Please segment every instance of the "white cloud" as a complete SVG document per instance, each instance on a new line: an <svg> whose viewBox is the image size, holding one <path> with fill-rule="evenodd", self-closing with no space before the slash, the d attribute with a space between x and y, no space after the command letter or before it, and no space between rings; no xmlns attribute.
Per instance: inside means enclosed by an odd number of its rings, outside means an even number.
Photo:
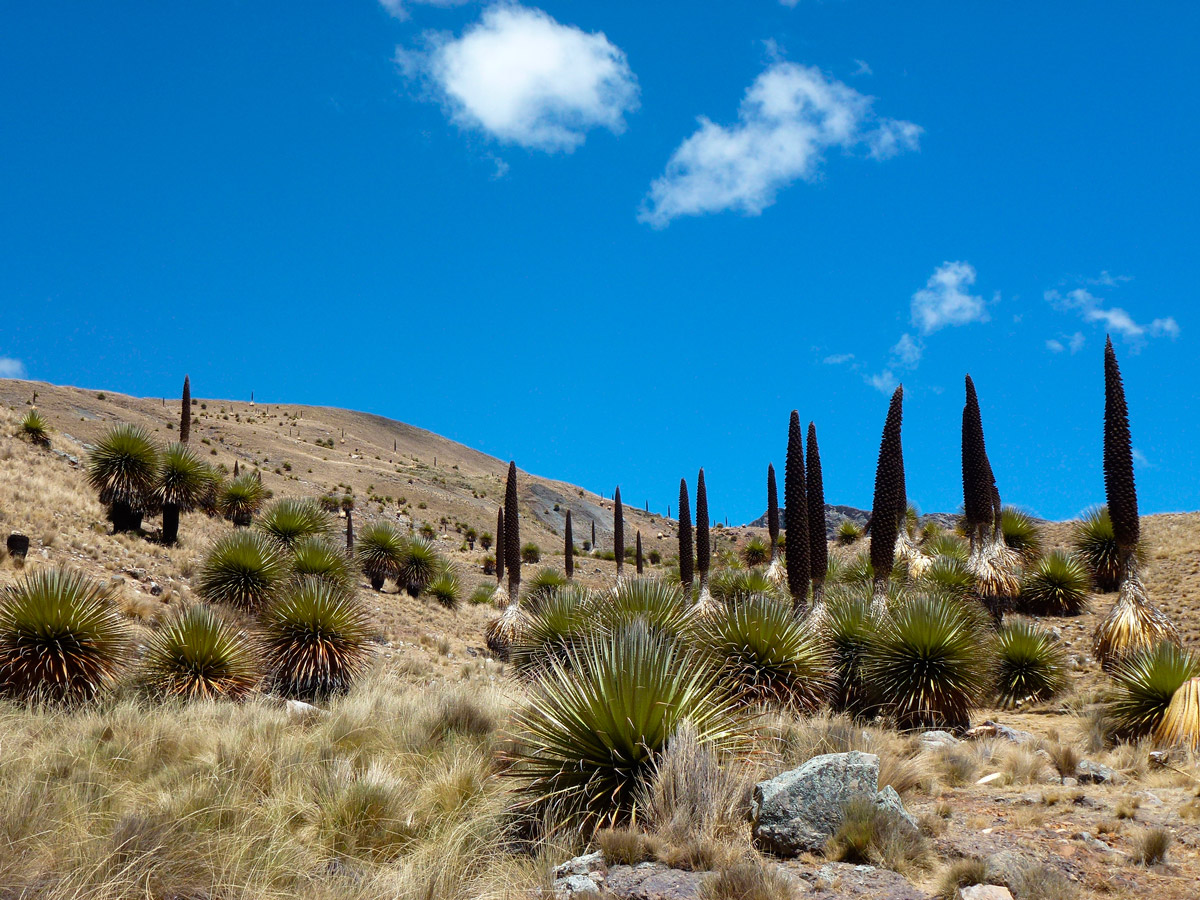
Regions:
<svg viewBox="0 0 1200 900"><path fill-rule="evenodd" d="M890 394L894 392L899 383L891 370L886 369L877 374L864 376L866 383L885 394Z"/></svg>
<svg viewBox="0 0 1200 900"><path fill-rule="evenodd" d="M726 127L700 116L698 129L677 147L666 166L664 174L653 182L637 218L656 227L664 227L676 217L732 210L755 216L774 203L778 192L799 179L811 179L818 175L825 151L836 147L845 151L864 150L871 158L884 159L904 151L917 149L921 128L913 123L875 117L872 107L873 99L824 74L817 68L781 61L772 63L751 85L741 103L737 123Z"/></svg>
<svg viewBox="0 0 1200 900"><path fill-rule="evenodd" d="M968 290L976 279L976 271L969 263L947 261L937 268L927 281L926 287L913 294L911 304L912 321L922 333L927 335L947 326L955 326L987 321L989 317L982 297L970 294Z"/></svg>
<svg viewBox="0 0 1200 900"><path fill-rule="evenodd" d="M924 348L923 344L906 332L891 349L892 366L915 369L921 360Z"/></svg>
<svg viewBox="0 0 1200 900"><path fill-rule="evenodd" d="M5 378L10 378L21 379L26 377L26 369L22 361L14 358L4 357L0 357L0 377Z"/></svg>
<svg viewBox="0 0 1200 900"><path fill-rule="evenodd" d="M419 78L446 107L454 121L462 127L482 130L501 141L550 152L571 151L583 143L587 131L600 126L618 134L625 129L624 115L638 106L638 85L622 51L610 42L603 33L587 33L577 27L561 24L541 10L510 4L495 4L483 12L481 19L456 38L445 35L430 36L425 50L397 49L396 60L408 76Z"/></svg>
<svg viewBox="0 0 1200 900"><path fill-rule="evenodd" d="M839 365L848 363L854 360L855 356L853 353L843 353L841 354L835 354L827 356L823 359L823 364L834 365Z"/></svg>
<svg viewBox="0 0 1200 900"><path fill-rule="evenodd" d="M1071 354L1073 355L1079 352L1085 344L1085 337L1082 332L1076 332L1070 336L1068 345Z"/></svg>
<svg viewBox="0 0 1200 900"><path fill-rule="evenodd" d="M1045 342L1046 348L1052 352L1057 353L1063 352L1065 348L1061 342L1055 339L1050 339Z"/></svg>
<svg viewBox="0 0 1200 900"><path fill-rule="evenodd" d="M381 5L394 17L401 20L406 20L411 16L408 7L418 5L434 6L445 8L463 5L471 0L380 0Z"/></svg>
<svg viewBox="0 0 1200 900"><path fill-rule="evenodd" d="M856 70L851 74L854 76L869 76L873 75L873 71L867 62L861 59L855 59L854 61L857 66Z"/></svg>
<svg viewBox="0 0 1200 900"><path fill-rule="evenodd" d="M1148 337L1167 337L1174 339L1180 335L1181 328L1172 316L1157 318L1146 324L1138 323L1131 314L1121 307L1104 307L1103 300L1084 288L1076 288L1065 293L1055 290L1044 291L1044 298L1060 311L1074 311L1087 323L1102 323L1110 333L1116 333L1135 345L1143 342ZM1082 333L1076 333L1081 347L1083 338Z"/></svg>
<svg viewBox="0 0 1200 900"><path fill-rule="evenodd" d="M1132 447L1132 460L1139 468L1154 468L1154 467L1142 451L1135 447Z"/></svg>

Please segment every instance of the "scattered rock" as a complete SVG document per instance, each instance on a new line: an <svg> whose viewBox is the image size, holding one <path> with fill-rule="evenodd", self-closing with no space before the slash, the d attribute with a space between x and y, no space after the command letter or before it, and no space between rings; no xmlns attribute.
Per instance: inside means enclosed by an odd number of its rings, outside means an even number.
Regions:
<svg viewBox="0 0 1200 900"><path fill-rule="evenodd" d="M1013 850L1002 850L985 856L985 881L991 885L998 885L1013 890L1018 889L1024 872L1032 866L1032 860L1021 853Z"/></svg>
<svg viewBox="0 0 1200 900"><path fill-rule="evenodd" d="M801 887L807 886L811 891L806 895L817 900L930 900L929 895L916 888L896 872L868 865L857 865L846 863L830 863L823 865L815 872L805 864L798 862L788 862L781 865L783 871L792 875L796 884Z"/></svg>
<svg viewBox="0 0 1200 900"><path fill-rule="evenodd" d="M1013 896L1009 889L1000 885L985 884L959 888L956 894L957 900L1013 900Z"/></svg>
<svg viewBox="0 0 1200 900"><path fill-rule="evenodd" d="M841 824L846 803L856 799L867 799L896 812L912 827L916 827L915 819L905 810L896 792L889 787L878 791L879 760L876 755L852 751L814 757L798 768L756 785L753 800L753 833L758 840L775 853L786 856L820 849Z"/></svg>
<svg viewBox="0 0 1200 900"><path fill-rule="evenodd" d="M959 744L960 740L950 733L943 730L936 730L923 733L920 737L921 746L923 750L929 750L934 751Z"/></svg>
<svg viewBox="0 0 1200 900"><path fill-rule="evenodd" d="M1030 732L1018 730L990 720L967 731L966 738L973 740L995 738L1006 740L1018 744L1036 743L1037 737Z"/></svg>
<svg viewBox="0 0 1200 900"><path fill-rule="evenodd" d="M698 900L703 882L712 873L685 871L671 868L659 863L642 863L636 866L621 865L612 867L608 872L605 888L608 893L623 900Z"/></svg>
<svg viewBox="0 0 1200 900"><path fill-rule="evenodd" d="M875 802L876 806L894 813L909 824L915 830L919 830L918 820L906 810L899 795L891 785L887 785L878 791Z"/></svg>
<svg viewBox="0 0 1200 900"><path fill-rule="evenodd" d="M1115 852L1111 846L1087 832L1081 832L1073 835L1073 838L1081 843L1087 848L1096 852L1109 853Z"/></svg>
<svg viewBox="0 0 1200 900"><path fill-rule="evenodd" d="M1149 807L1160 807L1164 805L1164 801L1152 792L1143 790L1135 793L1132 796L1143 804Z"/></svg>
<svg viewBox="0 0 1200 900"><path fill-rule="evenodd" d="M287 700L285 706L288 719L292 721L306 722L326 715L326 711L305 702L297 700Z"/></svg>
<svg viewBox="0 0 1200 900"><path fill-rule="evenodd" d="M1086 783L1103 784L1117 781L1117 773L1108 766L1085 759L1079 762L1076 769L1075 778L1080 783Z"/></svg>

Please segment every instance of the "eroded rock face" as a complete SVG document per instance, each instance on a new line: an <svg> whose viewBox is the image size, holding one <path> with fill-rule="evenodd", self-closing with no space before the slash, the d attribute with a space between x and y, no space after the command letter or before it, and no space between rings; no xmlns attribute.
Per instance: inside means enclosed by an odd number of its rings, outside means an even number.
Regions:
<svg viewBox="0 0 1200 900"><path fill-rule="evenodd" d="M916 828L916 821L905 809L896 792L890 786L878 791L879 760L876 755L852 751L848 753L828 754L815 757L798 768L756 785L754 792L754 835L766 848L781 856L792 856L801 852L819 850L841 825L847 803L857 800L867 800L893 812L910 827Z"/></svg>

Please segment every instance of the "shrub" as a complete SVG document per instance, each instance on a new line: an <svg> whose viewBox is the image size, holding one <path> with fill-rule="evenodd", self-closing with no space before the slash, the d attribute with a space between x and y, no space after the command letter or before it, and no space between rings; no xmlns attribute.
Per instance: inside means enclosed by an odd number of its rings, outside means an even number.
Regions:
<svg viewBox="0 0 1200 900"><path fill-rule="evenodd" d="M1124 562L1113 531L1113 526L1107 507L1100 507L1087 514L1074 528L1072 538L1073 547L1086 566L1097 589L1103 592L1115 592L1124 576Z"/></svg>
<svg viewBox="0 0 1200 900"><path fill-rule="evenodd" d="M0 685L7 696L40 702L77 702L91 699L112 687L127 655L129 643L125 627L114 605L110 588L74 570L45 568L29 573L22 580L5 588L0 606Z"/></svg>
<svg viewBox="0 0 1200 900"><path fill-rule="evenodd" d="M398 580L407 542L406 538L391 524L383 521L370 524L360 532L355 549L355 559L362 572L366 575L375 591L381 590L387 578Z"/></svg>
<svg viewBox="0 0 1200 900"><path fill-rule="evenodd" d="M1041 531L1036 521L1024 511L1008 506L1003 506L1001 517L1001 524L1003 539L1006 546L1018 554L1022 561L1029 562L1037 558L1041 553L1043 542Z"/></svg>
<svg viewBox="0 0 1200 900"><path fill-rule="evenodd" d="M636 623L609 635L595 635L567 653L567 663L552 662L540 678L532 683L527 703L515 713L517 732L508 774L522 777L527 807L546 809L585 831L626 822L633 812L636 799L652 777L656 761L685 720L689 722L699 741L723 750L738 741L738 725L716 684L714 673L674 641Z"/></svg>
<svg viewBox="0 0 1200 900"><path fill-rule="evenodd" d="M479 536L479 542L483 550L487 551L491 548L493 541L493 537L489 532L485 532Z"/></svg>
<svg viewBox="0 0 1200 900"><path fill-rule="evenodd" d="M446 565L428 586L427 591L439 604L448 609L455 609L461 604L461 583L456 569L450 565Z"/></svg>
<svg viewBox="0 0 1200 900"><path fill-rule="evenodd" d="M19 435L37 446L46 448L50 447L49 431L50 427L48 420L35 409L30 409L22 419L19 425Z"/></svg>
<svg viewBox="0 0 1200 900"><path fill-rule="evenodd" d="M1064 649L1048 632L1028 622L1019 620L1007 623L999 630L997 642L997 668L995 690L1000 706L1011 706L1024 700L1042 701L1061 693L1066 687L1067 681Z"/></svg>
<svg viewBox="0 0 1200 900"><path fill-rule="evenodd" d="M113 524L115 533L140 530L142 517L154 509L153 496L159 470L159 451L149 433L139 426L117 425L108 431L97 443L90 455L87 470L88 483L98 492L100 502L108 508L108 517Z"/></svg>
<svg viewBox="0 0 1200 900"><path fill-rule="evenodd" d="M791 607L773 598L759 595L719 607L698 625L697 642L709 655L725 688L741 702L776 705L811 712L825 702L830 688L829 654L816 635L794 617Z"/></svg>
<svg viewBox="0 0 1200 900"><path fill-rule="evenodd" d="M523 545L520 552L522 562L530 564L537 564L540 560L540 548L534 543L530 542Z"/></svg>
<svg viewBox="0 0 1200 900"><path fill-rule="evenodd" d="M481 605L491 603L496 589L494 585L488 584L479 584L467 599L468 604L473 605Z"/></svg>
<svg viewBox="0 0 1200 900"><path fill-rule="evenodd" d="M256 611L274 599L289 575L287 560L275 544L260 534L245 532L236 532L219 539L209 552L201 567L200 578L196 590L202 598L212 603L221 603L243 610Z"/></svg>
<svg viewBox="0 0 1200 900"><path fill-rule="evenodd" d="M292 574L297 578L314 577L325 580L344 590L352 590L354 586L354 576L350 565L343 550L322 536L313 535L298 539L292 549Z"/></svg>
<svg viewBox="0 0 1200 900"><path fill-rule="evenodd" d="M144 660L144 684L152 692L163 697L189 700L242 699L252 692L258 684L257 650L250 639L206 605L196 604L173 616L149 639Z"/></svg>
<svg viewBox="0 0 1200 900"><path fill-rule="evenodd" d="M332 522L329 515L321 509L317 503L307 499L290 498L277 501L266 510L256 525L259 530L282 547L292 549L298 541L306 537L327 535L332 529Z"/></svg>
<svg viewBox="0 0 1200 900"><path fill-rule="evenodd" d="M1159 726L1177 690L1191 679L1200 676L1200 661L1190 652L1168 642L1161 642L1151 649L1135 651L1120 661L1112 672L1114 684L1113 695L1105 711L1113 736L1121 740L1135 739L1152 734Z"/></svg>
<svg viewBox="0 0 1200 900"><path fill-rule="evenodd" d="M1077 559L1060 551L1055 551L1043 557L1025 574L1018 602L1019 611L1034 615L1053 616L1073 616L1081 614L1087 610L1091 580L1085 566Z"/></svg>
<svg viewBox="0 0 1200 900"><path fill-rule="evenodd" d="M405 542L401 555L397 581L411 597L418 597L444 569L446 564L431 542L423 538L415 538Z"/></svg>
<svg viewBox="0 0 1200 900"><path fill-rule="evenodd" d="M984 701L989 686L991 656L979 617L955 601L933 596L916 596L901 604L879 627L878 633L870 642L864 676L886 701L888 711L901 727L959 728L969 726L969 712Z"/></svg>
<svg viewBox="0 0 1200 900"><path fill-rule="evenodd" d="M223 517L238 527L246 527L250 525L254 516L258 514L267 495L259 478L254 473L247 473L236 477L225 485L217 504L218 509Z"/></svg>
<svg viewBox="0 0 1200 900"><path fill-rule="evenodd" d="M770 560L770 548L767 542L757 537L751 537L742 548L740 554L742 559L746 566L751 568L767 564Z"/></svg>
<svg viewBox="0 0 1200 900"><path fill-rule="evenodd" d="M322 581L310 579L291 589L271 604L263 614L262 623L265 668L270 688L284 696L308 700L319 699L346 692L366 668L371 656L369 645L369 623L365 612L354 597Z"/></svg>
<svg viewBox="0 0 1200 900"><path fill-rule="evenodd" d="M657 550L651 550L648 554L648 560L653 565L659 565L662 561L662 554Z"/></svg>

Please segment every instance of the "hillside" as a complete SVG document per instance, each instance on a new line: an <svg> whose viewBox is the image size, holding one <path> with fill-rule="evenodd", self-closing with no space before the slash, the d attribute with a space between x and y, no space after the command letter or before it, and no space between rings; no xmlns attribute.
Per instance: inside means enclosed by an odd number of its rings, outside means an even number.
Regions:
<svg viewBox="0 0 1200 900"><path fill-rule="evenodd" d="M308 896L362 900L389 897L519 898L549 896L549 867L585 848L565 841L527 852L506 828L507 783L494 777L508 713L526 688L484 650L483 629L496 613L488 603L450 610L391 588L376 594L359 578L357 594L370 610L377 661L363 686L313 721L296 722L269 696L239 705L148 708L131 690L106 704L48 719L14 704L0 704L0 826L0 897L141 896L185 898ZM1073 686L1061 699L1010 710L978 709L972 721L996 720L1030 735L1028 744L1010 746L1002 739L963 742L952 752L934 752L916 737L868 723L849 728L825 717L769 720L782 739L753 757L747 778L770 777L812 753L844 745L877 753L927 836L930 858L906 872L897 893L852 888L861 872L842 862L835 877L818 875L825 860L809 854L786 864L814 897L933 897L944 869L959 860L1014 852L1050 864L1065 880L1016 900L1065 897L1194 898L1200 860L1195 758L1178 752L1170 770L1153 767L1146 743L1104 748L1094 741L1092 714L1108 683L1091 656L1091 632L1114 598L1096 594L1084 616L1046 621L1066 648ZM209 544L232 526L196 513L183 515L180 546L167 548L138 536L112 535L81 468L89 443L115 422L137 422L170 440L179 403L28 382L0 381L0 532L23 531L33 541L26 570L64 562L116 587L121 610L143 639L171 612L193 599L199 566ZM459 566L467 593L484 582L482 548L466 549L462 530L492 531L507 464L419 429L370 415L326 408L197 399L191 441L225 466L258 467L275 496L315 496L348 484L357 496L356 525L381 517L412 526L434 525L438 549ZM1179 626L1189 647L1200 645L1200 513L1145 516L1146 580L1151 597ZM593 518L602 550L611 546L611 502L561 481L521 474L522 538L542 546L542 566L561 569L561 516L571 507L580 544ZM1047 760L1063 742L1119 773L1109 784L1063 784ZM627 542L639 527L648 546L668 558L675 553L674 522L627 508ZM51 451L12 436L32 394L53 428ZM1172 832L1169 863L1147 867L1133 861L1143 835L1157 826ZM614 585L614 563L588 556L579 579L597 588ZM724 556L761 528L715 529L718 557ZM1069 546L1071 523L1044 523L1043 536L1049 549ZM443 740L437 721L452 714L465 720L464 736ZM24 575L7 559L0 567L0 589ZM865 548L833 546L834 558L847 562ZM745 828L732 841L745 852ZM668 574L669 558L651 574Z"/></svg>

